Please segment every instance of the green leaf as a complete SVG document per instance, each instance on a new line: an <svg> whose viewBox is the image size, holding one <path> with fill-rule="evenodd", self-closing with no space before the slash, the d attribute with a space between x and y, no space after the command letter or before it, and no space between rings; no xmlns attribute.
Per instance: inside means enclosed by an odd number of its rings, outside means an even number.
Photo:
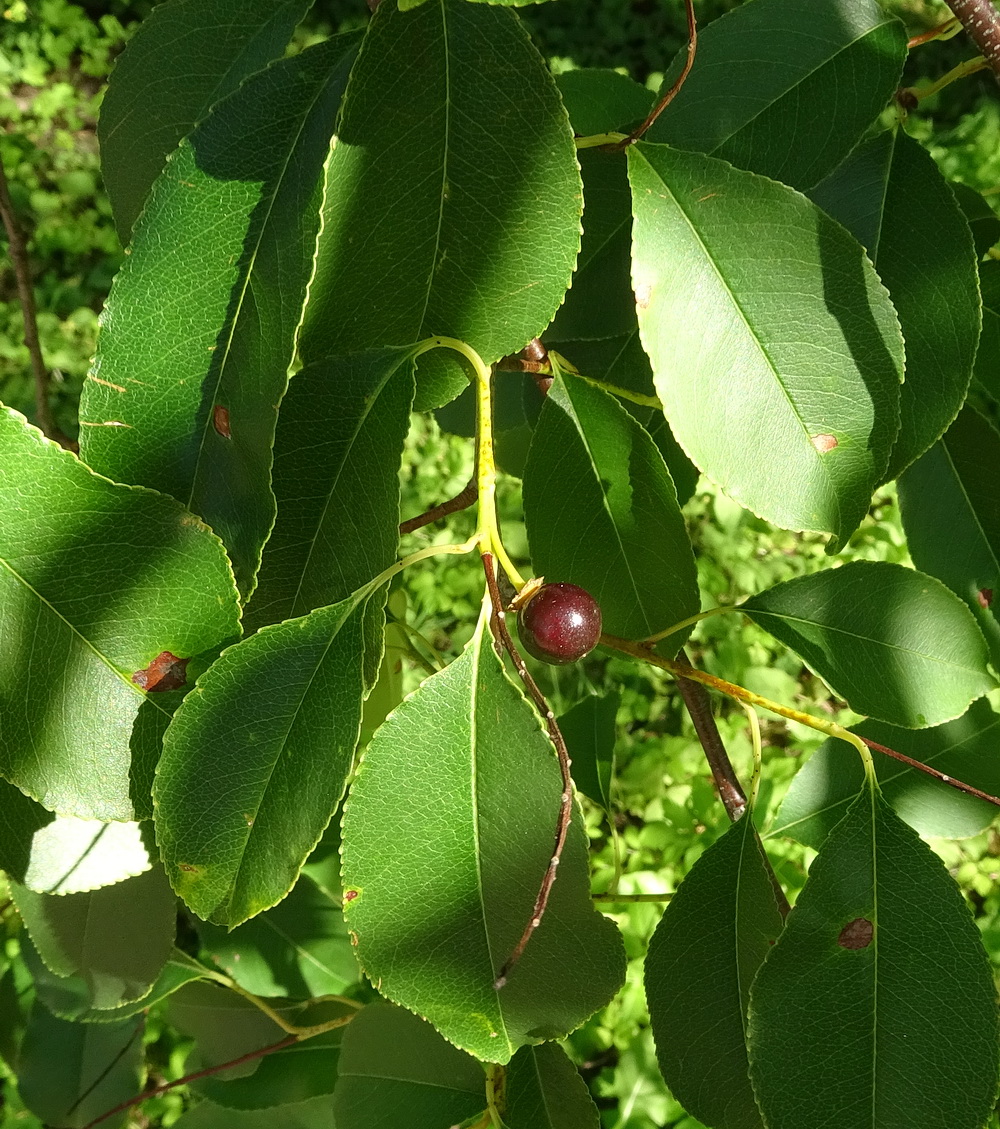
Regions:
<svg viewBox="0 0 1000 1129"><path fill-rule="evenodd" d="M210 1101L203 1101L188 1111L173 1123L173 1129L272 1129L279 1123L282 1129L335 1129L331 1099L327 1095L304 1101L264 1110L236 1111L222 1107Z"/></svg>
<svg viewBox="0 0 1000 1129"><path fill-rule="evenodd" d="M115 282L103 316L98 354L81 400L81 455L94 469L114 480L151 486L173 495L203 517L227 544L243 598L252 590L261 552L276 514L268 482L277 406L284 391L313 256L318 219L318 188L329 147L331 127L357 46L357 35L348 35L319 44L256 75L218 106L169 160L137 225L131 252Z"/></svg>
<svg viewBox="0 0 1000 1129"><path fill-rule="evenodd" d="M748 812L700 856L668 904L650 943L645 965L645 986L660 1069L671 1090L689 1113L716 1129L762 1129L763 1124L749 1080L746 1045L746 1016L751 982L783 926L764 853Z"/></svg>
<svg viewBox="0 0 1000 1129"><path fill-rule="evenodd" d="M29 804L32 818L47 815L49 820L19 843L15 857L16 868L8 871L9 877L38 893L65 895L81 893L112 885L144 873L154 864L143 838L142 827L138 822L105 822L51 814L13 789L20 798L12 807L16 812L25 800ZM3 793L7 799L7 785Z"/></svg>
<svg viewBox="0 0 1000 1129"><path fill-rule="evenodd" d="M914 565L940 580L967 603L987 640L994 666L1000 669L1000 630L994 602L1000 598L1000 436L976 411L965 407L941 440L902 476L899 483L900 513Z"/></svg>
<svg viewBox="0 0 1000 1129"><path fill-rule="evenodd" d="M907 35L902 23L884 11L875 0L835 0L818 5L812 0L755 0L737 7L699 32L696 63L683 87L647 134L648 139L711 155L801 189L811 187L845 158L895 93L907 52ZM664 79L665 91L677 76L683 51Z"/></svg>
<svg viewBox="0 0 1000 1129"><path fill-rule="evenodd" d="M448 1043L431 1025L409 1012L382 1001L366 1006L344 1032L334 1110L338 1129L440 1129L444 1126L457 1125L485 1108L485 1071L477 1061Z"/></svg>
<svg viewBox="0 0 1000 1129"><path fill-rule="evenodd" d="M569 116L574 132L579 136L588 136L620 130L627 126L641 122L652 108L655 96L649 89L629 77L614 70L599 68L581 68L556 75L556 83ZM606 160L609 154L602 154Z"/></svg>
<svg viewBox="0 0 1000 1129"><path fill-rule="evenodd" d="M616 730L616 716L621 703L621 694L613 693L603 696L589 695L559 718L559 726L571 757L573 779L578 788L593 801L610 813Z"/></svg>
<svg viewBox="0 0 1000 1129"><path fill-rule="evenodd" d="M959 891L936 856L894 813L869 781L859 797L827 839L783 931L752 986L749 1022L750 1062L755 1091L769 1129L980 1129L993 1107L998 1075L996 995L990 968L976 928Z"/></svg>
<svg viewBox="0 0 1000 1129"><path fill-rule="evenodd" d="M90 472L83 464L9 411L0 415L0 690L5 716L0 739L0 773L48 809L85 818L128 821L134 814L130 780L130 732L145 694L131 679L166 652L183 659L207 650L238 634L236 591L222 545L212 532L174 500L143 489L116 485Z"/></svg>
<svg viewBox="0 0 1000 1129"><path fill-rule="evenodd" d="M506 1129L600 1129L600 1115L578 1070L561 1047L551 1042L537 1046L522 1047L507 1066L505 1094L506 1104L503 1116Z"/></svg>
<svg viewBox="0 0 1000 1129"><path fill-rule="evenodd" d="M146 997L160 974L173 947L176 917L176 900L159 866L147 873L92 892L57 896L37 893L15 883L11 887L11 895L39 955L50 970L62 977L79 976L87 986L91 1008L107 1011Z"/></svg>
<svg viewBox="0 0 1000 1129"><path fill-rule="evenodd" d="M652 369L639 337L637 321L629 332L608 339L556 341L546 333L545 340L567 358L586 377L599 380L628 399L629 394L637 394L642 397L655 397Z"/></svg>
<svg viewBox="0 0 1000 1129"><path fill-rule="evenodd" d="M361 760L344 812L342 853L347 922L358 941L359 962L383 995L427 1017L449 1041L487 1061L505 1062L525 1043L565 1035L610 998L623 981L624 957L617 929L593 908L589 893L583 836L578 815L570 831L546 914L505 986L498 991L493 983L527 923L551 854L562 786L556 757L533 709L506 676L481 623L461 657L429 679L386 720Z"/></svg>
<svg viewBox="0 0 1000 1129"><path fill-rule="evenodd" d="M383 345L408 345L435 334L466 340L489 363L518 350L549 323L568 285L579 245L581 188L571 131L553 79L513 11L457 0L434 0L406 13L390 3L380 6L372 20L352 78L329 167L322 230L300 345L305 362ZM423 409L449 401L464 387L467 377L457 355L436 351L421 358L416 407Z"/></svg>
<svg viewBox="0 0 1000 1129"><path fill-rule="evenodd" d="M167 873L174 888L198 916L232 928L282 899L294 884L304 860L318 841L342 796L358 736L363 692L363 612L369 589L337 604L266 629L224 652L178 709L166 735L154 791L157 814L157 837Z"/></svg>
<svg viewBox="0 0 1000 1129"><path fill-rule="evenodd" d="M64 1019L88 1023L118 1022L144 1011L190 982L207 977L210 971L176 947L149 992L140 999L113 1009L97 1010L90 1005L90 987L81 976L60 977L45 966L30 940L22 941L22 954L32 974L39 1000L55 1015Z"/></svg>
<svg viewBox="0 0 1000 1129"><path fill-rule="evenodd" d="M713 159L641 143L628 152L635 211L633 275L643 344L652 362L656 388L676 438L695 464L743 506L783 528L831 532L842 542L867 512L871 492L884 473L898 424L899 383L903 367L903 343L892 304L858 243L819 209L791 189Z"/></svg>
<svg viewBox="0 0 1000 1129"><path fill-rule="evenodd" d="M926 150L897 127L863 144L810 194L812 200L847 227L867 251L896 308L906 345L906 378L900 393L900 428L884 479L894 479L939 438L958 413L967 393L980 330L980 307L976 254L967 223L947 182Z"/></svg>
<svg viewBox="0 0 1000 1129"><path fill-rule="evenodd" d="M166 1011L171 1024L183 1034L195 1039L197 1068L228 1063L281 1040L286 1034L278 1024L250 1001L230 990L211 983L193 982L182 987L169 998ZM268 1005L286 1021L294 1023L304 1010L301 1003L273 998ZM251 1077L257 1068L259 1059L250 1059L219 1073L223 1080ZM193 1062L189 1060L188 1069L195 1069Z"/></svg>
<svg viewBox="0 0 1000 1129"><path fill-rule="evenodd" d="M974 370L974 382L995 402L1000 400L1000 262L988 261L979 265L983 307L983 327Z"/></svg>
<svg viewBox="0 0 1000 1129"><path fill-rule="evenodd" d="M306 0L177 0L158 6L142 24L117 62L101 107L98 132L103 174L121 241L126 244L150 188L163 167L166 157L216 102L236 89L245 78L283 53L295 27L310 5Z"/></svg>
<svg viewBox="0 0 1000 1129"><path fill-rule="evenodd" d="M21 1048L18 1088L25 1105L45 1123L65 1129L82 1129L94 1120L140 1092L144 1016L135 1017L115 1023L97 1024L73 1023L53 1016L37 1001L31 1011ZM122 1113L101 1122L111 1129L123 1125L126 1114Z"/></svg>
<svg viewBox="0 0 1000 1129"><path fill-rule="evenodd" d="M203 950L243 988L259 996L315 997L340 993L361 977L344 921L340 901L303 873L285 899L249 922L231 931L205 923L197 924Z"/></svg>
<svg viewBox="0 0 1000 1129"><path fill-rule="evenodd" d="M523 486L525 518L535 572L553 581L576 583L586 589L601 606L604 630L629 639L643 638L697 613L700 607L693 553L668 470L648 434L610 395L584 381L568 377L554 380L533 436Z"/></svg>
<svg viewBox="0 0 1000 1129"><path fill-rule="evenodd" d="M936 728L914 732L867 720L851 730L993 795L1000 795L1000 772L996 752L1000 729L1000 718L986 701L977 701L963 716ZM843 741L831 739L824 743L796 774L768 835L788 835L816 849L844 814L864 783L863 768L855 751ZM898 815L924 837L965 838L984 830L998 814L992 804L959 791L875 750L873 756L881 793Z"/></svg>
<svg viewBox="0 0 1000 1129"><path fill-rule="evenodd" d="M6 873L10 879L23 883L31 865L35 836L55 820L55 816L0 776L0 870Z"/></svg>
<svg viewBox="0 0 1000 1129"><path fill-rule="evenodd" d="M959 181L951 180L949 186L969 226L974 241L976 258L981 260L985 253L1000 240L1000 219L980 193Z"/></svg>
<svg viewBox="0 0 1000 1129"><path fill-rule="evenodd" d="M399 538L399 466L413 392L413 349L386 349L319 361L302 369L291 382L281 408L275 440L273 484L278 510L274 528L264 551L257 588L244 616L246 631L304 614L344 599L395 561Z"/></svg>
<svg viewBox="0 0 1000 1129"><path fill-rule="evenodd" d="M35 1001L36 994L33 978L23 958L23 954L19 954L8 961L0 978L0 1057L13 1073L19 1070L20 1048L30 1011ZM30 949L30 939L23 948Z"/></svg>
<svg viewBox="0 0 1000 1129"><path fill-rule="evenodd" d="M973 700L996 686L986 669L987 649L970 611L937 579L898 565L882 562L858 561L779 584L742 604L740 610L798 654L854 711L905 728L926 728L962 715Z"/></svg>

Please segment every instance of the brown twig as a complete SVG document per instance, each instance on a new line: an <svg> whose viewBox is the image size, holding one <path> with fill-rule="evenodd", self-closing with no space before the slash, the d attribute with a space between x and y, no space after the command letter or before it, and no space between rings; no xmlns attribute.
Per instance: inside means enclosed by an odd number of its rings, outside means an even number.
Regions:
<svg viewBox="0 0 1000 1129"><path fill-rule="evenodd" d="M923 762L919 761L858 734L860 738L869 748L888 756L930 776L938 781L996 806L1000 807L1000 798L980 790L964 782L942 772Z"/></svg>
<svg viewBox="0 0 1000 1129"><path fill-rule="evenodd" d="M11 262L13 267L24 324L24 338L34 375L36 415L38 426L46 436L59 442L65 442L66 438L56 428L49 403L48 392L49 376L41 350L37 325L37 312L26 241L17 221L2 160L0 160L0 215L8 237Z"/></svg>
<svg viewBox="0 0 1000 1129"><path fill-rule="evenodd" d="M608 148L614 150L622 150L639 141L679 92L687 78L693 65L697 48L697 28L693 0L685 0L688 30L688 37L686 61L679 77L663 97L658 101L644 121L623 140Z"/></svg>
<svg viewBox="0 0 1000 1129"><path fill-rule="evenodd" d="M167 1092L177 1087L198 1079L220 1072L275 1052L295 1043L300 1037L296 1035L289 1035L278 1042L247 1053L235 1059L188 1074L178 1079L150 1089L119 1104L88 1123L82 1129L91 1129L107 1119L130 1108L138 1105L150 1098Z"/></svg>
<svg viewBox="0 0 1000 1129"><path fill-rule="evenodd" d="M474 475L460 493L452 498L420 514L401 523L399 527L400 534L407 534L470 506L477 500L477 483Z"/></svg>
<svg viewBox="0 0 1000 1129"><path fill-rule="evenodd" d="M506 627L503 606L496 577L493 554L485 551L482 558L492 609L490 626L498 646L507 652L528 692L545 721L550 738L556 750L562 777L562 792L552 855L540 885L531 915L517 943L498 973L493 986L499 991L505 984L512 970L522 955L532 935L541 923L555 879L572 818L573 787L569 754L552 710L529 672Z"/></svg>
<svg viewBox="0 0 1000 1129"><path fill-rule="evenodd" d="M945 0L949 7L986 60L998 81L1000 81L1000 14L990 0Z"/></svg>

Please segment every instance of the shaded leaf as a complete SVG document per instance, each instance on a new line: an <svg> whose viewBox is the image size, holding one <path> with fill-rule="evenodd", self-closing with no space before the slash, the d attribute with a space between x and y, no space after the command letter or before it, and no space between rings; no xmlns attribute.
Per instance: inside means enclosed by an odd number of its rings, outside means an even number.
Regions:
<svg viewBox="0 0 1000 1129"><path fill-rule="evenodd" d="M279 901L294 884L304 859L317 843L342 795L358 737L363 693L363 613L370 587L337 604L265 629L224 652L178 709L166 735L154 791L157 814L157 837L167 873L175 889L198 916L232 928Z"/></svg>
<svg viewBox="0 0 1000 1129"><path fill-rule="evenodd" d="M322 169L329 150L331 128L359 38L354 34L320 43L257 74L213 110L168 162L137 225L133 245L105 307L97 356L81 400L81 454L91 467L115 480L152 486L173 495L203 517L227 544L243 598L252 590L262 547L275 518L269 478L277 406L284 392L313 257Z"/></svg>
<svg viewBox="0 0 1000 1129"><path fill-rule="evenodd" d="M507 1129L600 1129L600 1115L578 1070L562 1048L552 1042L539 1045L523 1047L513 1058L507 1068L505 1092L506 1106L502 1116Z"/></svg>
<svg viewBox="0 0 1000 1129"><path fill-rule="evenodd" d="M746 1015L752 979L783 927L764 854L749 811L701 855L668 904L651 941L645 964L645 986L660 1069L672 1092L689 1112L715 1129L762 1129L763 1123L750 1084L746 1046Z"/></svg>
<svg viewBox="0 0 1000 1129"><path fill-rule="evenodd" d="M0 871L5 872L13 881L24 882L31 863L35 836L56 819L55 815L0 777Z"/></svg>
<svg viewBox="0 0 1000 1129"><path fill-rule="evenodd" d="M652 91L626 75L614 70L594 67L576 69L556 75L556 84L568 113L573 130L580 137L620 130L629 125L641 122L652 108L654 97Z"/></svg>
<svg viewBox="0 0 1000 1129"><path fill-rule="evenodd" d="M113 1023L92 1024L74 1023L53 1016L37 1001L31 1011L21 1048L18 1088L24 1104L44 1122L65 1129L82 1129L94 1119L140 1093L144 1017L140 1016ZM112 1129L123 1124L126 1114L120 1113L101 1122Z"/></svg>
<svg viewBox="0 0 1000 1129"><path fill-rule="evenodd" d="M70 453L51 443L14 412L0 414L0 594L0 700L5 718L0 740L0 772L48 809L85 818L130 820L134 813L130 780L130 732L145 695L131 680L165 649L179 656L194 656L238 634L236 593L223 546L210 530L174 500L147 490L116 485L92 473Z"/></svg>
<svg viewBox="0 0 1000 1129"><path fill-rule="evenodd" d="M109 1011L147 996L167 961L175 940L176 900L159 866L147 873L92 892L58 896L34 892L14 883L10 892L41 959L50 970L60 977L80 977L87 987L90 1008Z"/></svg>
<svg viewBox="0 0 1000 1129"><path fill-rule="evenodd" d="M157 6L143 22L116 64L102 103L98 133L102 162L102 174L111 202L119 234L124 244L168 155L216 101L235 90L243 79L283 53L295 27L309 6L308 0L177 0Z"/></svg>
<svg viewBox="0 0 1000 1129"><path fill-rule="evenodd" d="M615 390L621 389L623 395L634 394L644 397L656 396L650 363L639 338L637 321L630 331L612 338L551 342L554 348L563 353L579 372L592 379L598 379ZM545 337L547 344L550 340L547 332Z"/></svg>
<svg viewBox="0 0 1000 1129"><path fill-rule="evenodd" d="M954 419L966 396L980 330L980 309L976 256L968 225L952 192L929 153L899 128L885 132L858 147L838 168L809 194L814 201L847 227L867 251L892 299L906 344L906 378L901 388L900 427L884 478L892 480L934 443Z"/></svg>
<svg viewBox="0 0 1000 1129"><path fill-rule="evenodd" d="M983 326L974 369L974 383L996 403L1000 400L1000 262L988 261L980 264L979 268L983 307Z"/></svg>
<svg viewBox="0 0 1000 1129"><path fill-rule="evenodd" d="M902 476L899 483L900 514L912 559L918 568L944 582L972 611L988 643L994 666L1000 669L1000 623L996 617L1000 599L1000 435L972 408L964 408L942 439Z"/></svg>
<svg viewBox="0 0 1000 1129"><path fill-rule="evenodd" d="M561 794L560 773L553 750L534 711L505 674L481 623L464 653L405 700L375 735L362 759L345 806L342 849L346 915L363 969L385 996L426 1016L449 1041L487 1061L504 1062L525 1042L565 1035L611 997L623 981L624 961L617 929L593 909L588 889L584 845L578 815L571 828L545 917L502 990L493 982L527 922L550 857Z"/></svg>
<svg viewBox="0 0 1000 1129"><path fill-rule="evenodd" d="M867 720L851 730L993 795L1000 795L1000 772L996 752L1000 729L1000 718L986 701L977 701L963 716L935 728L914 732ZM816 849L844 814L864 784L864 771L856 752L843 741L831 739L824 743L795 775L769 834L790 836ZM997 808L985 801L963 793L876 751L872 752L881 793L898 815L922 836L958 838L973 836L987 827L997 815Z"/></svg>
<svg viewBox="0 0 1000 1129"><path fill-rule="evenodd" d="M173 1129L272 1129L278 1121L283 1129L335 1129L331 1099L327 1095L300 1102L264 1110L239 1111L226 1108L206 1100L184 1113L173 1125Z"/></svg>
<svg viewBox="0 0 1000 1129"><path fill-rule="evenodd" d="M334 1109L338 1129L439 1129L443 1126L457 1125L485 1108L485 1071L475 1059L451 1045L428 1023L404 1009L381 1001L365 1007L344 1032Z"/></svg>
<svg viewBox="0 0 1000 1129"><path fill-rule="evenodd" d="M847 156L896 91L907 52L907 36L902 22L887 14L875 0L840 0L818 5L811 0L755 0L731 10L699 32L697 62L682 89L647 134L648 139L723 158L736 165L802 189L812 186ZM670 87L679 72L683 51L665 76L663 89Z"/></svg>
<svg viewBox="0 0 1000 1129"><path fill-rule="evenodd" d="M628 151L635 212L633 275L643 344L652 361L656 388L675 436L695 464L738 502L782 528L827 531L844 541L867 511L872 490L883 475L897 428L903 344L892 304L858 243L820 210L791 189L709 158L641 143Z"/></svg>
<svg viewBox="0 0 1000 1129"><path fill-rule="evenodd" d="M414 348L379 350L323 360L304 367L292 380L282 405L275 440L273 484L278 510L274 527L264 551L257 588L244 616L246 631L301 615L344 599L395 561L399 537L399 463L408 426L413 389Z"/></svg>
<svg viewBox="0 0 1000 1129"><path fill-rule="evenodd" d="M669 472L648 434L610 395L580 379L556 378L549 392L532 440L523 486L525 519L535 572L553 581L576 583L587 590L601 606L605 631L626 638L644 638L696 613L700 608L693 554Z"/></svg>
<svg viewBox="0 0 1000 1129"><path fill-rule="evenodd" d="M322 231L300 345L304 361L385 345L407 345L436 334L465 340L489 363L518 350L549 323L568 285L579 245L580 179L567 118L551 75L514 13L501 7L455 0L432 0L413 11L399 11L394 3L378 7L357 62L328 167ZM466 371L455 354L436 351L421 358L416 406L422 409L448 402L466 385Z"/></svg>
<svg viewBox="0 0 1000 1129"><path fill-rule="evenodd" d="M969 226L974 241L976 258L980 259L993 246L1000 240L1000 219L981 194L960 181L949 181L949 186Z"/></svg>
<svg viewBox="0 0 1000 1129"><path fill-rule="evenodd" d="M113 823L57 815L34 833L26 844L28 852L23 870L9 872L9 876L31 890L41 894L68 895L81 893L112 885L145 873L154 864L143 838L141 825L135 822ZM37 814L45 810L37 807Z"/></svg>
<svg viewBox="0 0 1000 1129"><path fill-rule="evenodd" d="M611 807L611 789L614 767L614 752L616 733L616 718L621 699L619 692L603 696L589 695L559 718L559 726L571 757L573 778L577 787L593 801L610 813Z"/></svg>
<svg viewBox="0 0 1000 1129"><path fill-rule="evenodd" d="M777 585L741 604L741 611L797 653L855 711L898 726L924 729L963 714L970 702L996 685L986 668L988 658L985 643L969 610L938 580L902 566L882 562L858 561Z"/></svg>
<svg viewBox="0 0 1000 1129"><path fill-rule="evenodd" d="M990 967L977 930L960 893L937 857L898 817L868 781L858 798L827 838L784 929L753 984L749 1022L750 1071L768 1129L979 1129L986 1121L997 1091L997 1005Z"/></svg>

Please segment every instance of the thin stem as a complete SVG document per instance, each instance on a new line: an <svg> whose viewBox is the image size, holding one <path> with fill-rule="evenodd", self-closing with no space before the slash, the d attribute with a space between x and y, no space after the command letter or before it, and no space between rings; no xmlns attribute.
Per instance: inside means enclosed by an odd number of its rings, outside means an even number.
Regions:
<svg viewBox="0 0 1000 1129"><path fill-rule="evenodd" d="M574 371L574 376L617 397L642 406L662 409L662 403L657 396L644 394L631 391L582 374Z"/></svg>
<svg viewBox="0 0 1000 1129"><path fill-rule="evenodd" d="M697 48L697 28L693 0L685 0L688 29L688 37L686 61L679 77L663 97L659 100L645 120L622 141L617 143L613 148L624 149L638 141L647 131L679 92L687 78L693 65Z"/></svg>
<svg viewBox="0 0 1000 1129"><path fill-rule="evenodd" d="M713 616L739 609L734 605L727 605L706 610L679 622L664 630L642 640L645 645L652 645L703 620Z"/></svg>
<svg viewBox="0 0 1000 1129"><path fill-rule="evenodd" d="M747 805L746 795L731 763L715 722L710 699L702 686L692 681L680 679L677 685L692 720L722 802L731 821L736 822L744 815Z"/></svg>
<svg viewBox="0 0 1000 1129"><path fill-rule="evenodd" d="M673 895L668 893L647 893L631 894L609 893L594 895L592 901L602 903L635 903L658 902L669 902Z"/></svg>
<svg viewBox="0 0 1000 1129"><path fill-rule="evenodd" d="M943 773L929 765L914 759L869 739L864 737L859 738L866 746L901 762L934 778L943 783L996 806L1000 807L1000 798L980 790L949 775Z"/></svg>
<svg viewBox="0 0 1000 1129"><path fill-rule="evenodd" d="M617 132L606 133L575 138L576 149L605 148L619 144L626 140L626 135Z"/></svg>
<svg viewBox="0 0 1000 1129"><path fill-rule="evenodd" d="M505 1129L503 1114L506 1104L506 1068L502 1065L495 1063L488 1063L486 1070L486 1087L487 1109L489 1116L489 1123L496 1129Z"/></svg>
<svg viewBox="0 0 1000 1129"><path fill-rule="evenodd" d="M917 102L931 97L952 83L986 68L990 65L984 57L978 56L958 65L928 87L917 88L911 87L905 88L900 94L908 95Z"/></svg>
<svg viewBox="0 0 1000 1129"><path fill-rule="evenodd" d="M459 494L429 509L423 513L402 522L398 528L401 535L408 534L445 517L469 507L476 501L477 484L474 476Z"/></svg>
<svg viewBox="0 0 1000 1129"><path fill-rule="evenodd" d="M953 17L943 23L919 35L913 37L908 41L907 48L911 50L933 40L949 38L961 29L961 24L957 17Z"/></svg>
<svg viewBox="0 0 1000 1129"><path fill-rule="evenodd" d="M746 703L740 701L740 705L747 717L751 735L753 762L753 769L749 793L749 804L752 809L756 804L762 769L762 743L759 719L754 708Z"/></svg>
<svg viewBox="0 0 1000 1129"><path fill-rule="evenodd" d="M545 721L548 732L556 751L562 778L562 791L553 847L548 866L542 879L530 917L517 943L498 973L494 985L497 991L504 986L513 968L523 953L533 933L541 924L555 879L572 818L573 789L570 757L554 714L514 645L505 623L504 612L491 553L483 552L482 557L491 607L490 625L496 641L510 657L520 678Z"/></svg>
<svg viewBox="0 0 1000 1129"><path fill-rule="evenodd" d="M28 350L34 380L36 417L39 428L48 438L65 443L65 437L56 429L49 402L49 374L42 355L37 324L37 311L26 242L17 220L2 159L0 161L0 216L8 237L10 257L14 272L23 319L25 344Z"/></svg>
<svg viewBox="0 0 1000 1129"><path fill-rule="evenodd" d="M352 1012L320 1024L303 1027L289 1022L260 997L246 990L236 981L226 977L225 982L227 987L255 1006L280 1028L297 1039L305 1039L344 1026L354 1018ZM364 1005L347 997L333 996L324 996L323 1000L330 1000L349 1006L357 1011Z"/></svg>
<svg viewBox="0 0 1000 1129"><path fill-rule="evenodd" d="M990 0L946 0L948 6L961 23L967 34L982 54L996 77L1000 82L1000 14Z"/></svg>

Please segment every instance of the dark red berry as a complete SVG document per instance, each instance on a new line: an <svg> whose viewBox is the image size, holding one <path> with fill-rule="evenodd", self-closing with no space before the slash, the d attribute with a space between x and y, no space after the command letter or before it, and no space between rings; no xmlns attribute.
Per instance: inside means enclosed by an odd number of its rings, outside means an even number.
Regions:
<svg viewBox="0 0 1000 1129"><path fill-rule="evenodd" d="M597 645L601 632L601 614L599 606L590 594L578 586L567 583L549 583L543 585L521 608L518 614L518 625L521 642L528 652L541 661L558 665L576 662L587 654Z"/></svg>

